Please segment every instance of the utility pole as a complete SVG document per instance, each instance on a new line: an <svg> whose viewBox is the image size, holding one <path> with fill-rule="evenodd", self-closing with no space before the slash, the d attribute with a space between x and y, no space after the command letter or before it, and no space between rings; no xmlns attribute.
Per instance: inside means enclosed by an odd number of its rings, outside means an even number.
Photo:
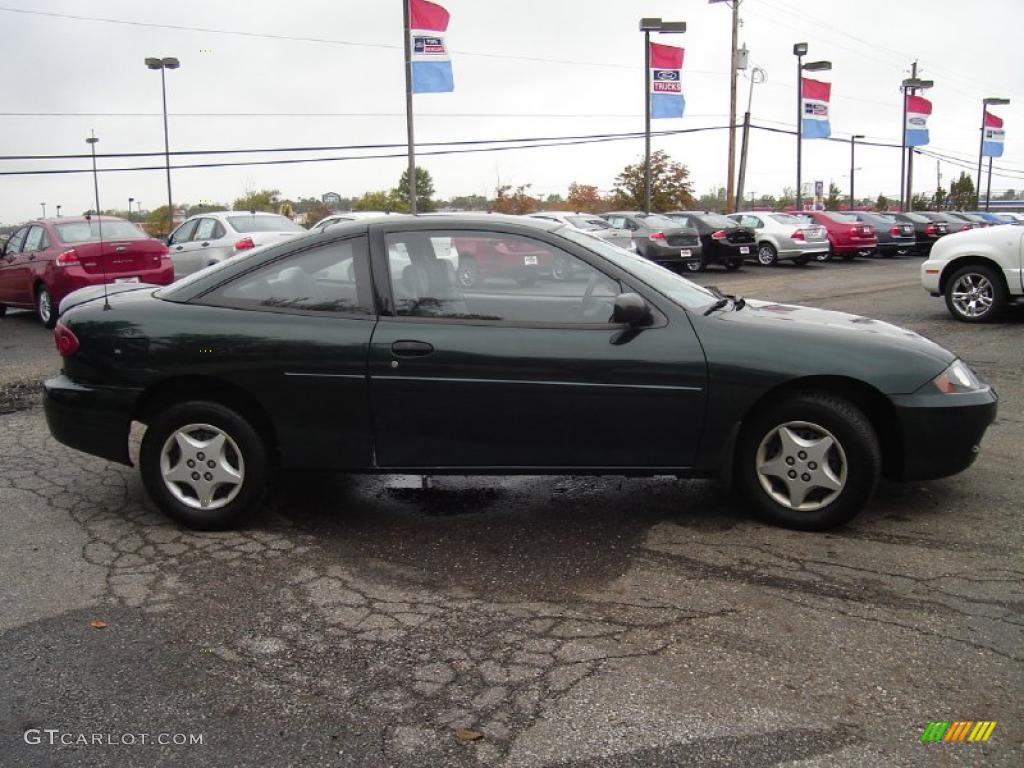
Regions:
<svg viewBox="0 0 1024 768"><path fill-rule="evenodd" d="M736 188L736 197L737 209L743 205L743 198L747 165L753 86L766 81L766 71L760 67L754 67L750 72L750 84L747 109L744 115L738 182Z"/></svg>
<svg viewBox="0 0 1024 768"><path fill-rule="evenodd" d="M727 191L726 212L733 212L737 210L735 206L735 188L734 184L735 174L736 122L737 106L737 68L739 13L740 0L732 0L731 52L730 81L730 106L729 129Z"/></svg>
<svg viewBox="0 0 1024 768"><path fill-rule="evenodd" d="M910 147L907 160L907 182L906 203L904 210L912 210L913 168L913 159L915 151L915 147ZM916 80L918 75L917 71L918 67L918 63L916 59L912 65L912 69L911 78ZM917 91L917 87L913 87L909 90L911 95L916 95ZM904 126L904 131L906 130L906 126Z"/></svg>
<svg viewBox="0 0 1024 768"><path fill-rule="evenodd" d="M936 191L937 195L941 188L941 175L940 160L936 159L936 174L937 182ZM936 200L936 209L941 211L943 206L944 200Z"/></svg>

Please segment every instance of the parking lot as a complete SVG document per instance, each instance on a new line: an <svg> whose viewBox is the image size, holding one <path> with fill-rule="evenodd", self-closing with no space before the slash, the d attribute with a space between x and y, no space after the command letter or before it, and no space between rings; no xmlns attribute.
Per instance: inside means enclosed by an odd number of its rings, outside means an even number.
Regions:
<svg viewBox="0 0 1024 768"><path fill-rule="evenodd" d="M337 766L812 766L1021 765L1024 739L1021 704L1024 612L1021 505L1024 494L1024 308L1016 307L1001 324L961 325L919 287L918 258L707 271L695 279L730 293L864 314L911 328L959 353L999 389L1001 410L972 469L943 481L881 486L869 509L846 528L827 534L800 533L756 524L717 482L610 478L435 478L426 488L418 477L351 478L296 474L279 478L265 514L237 533L194 533L170 524L146 498L136 471L66 449L49 436L38 400L38 383L60 367L51 336L26 312L10 312L0 323L0 507L5 525L0 550L0 764L13 766L198 765ZM933 720L995 720L998 724L987 743L920 743L921 732ZM202 744L147 743L162 734L202 735ZM56 743L29 743L32 730L60 729ZM123 743L96 746L76 739L98 733Z"/></svg>

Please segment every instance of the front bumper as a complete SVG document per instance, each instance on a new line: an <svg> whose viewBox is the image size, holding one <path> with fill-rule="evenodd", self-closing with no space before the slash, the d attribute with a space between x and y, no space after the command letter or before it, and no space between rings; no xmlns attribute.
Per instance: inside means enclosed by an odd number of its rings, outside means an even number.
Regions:
<svg viewBox="0 0 1024 768"><path fill-rule="evenodd" d="M903 460L899 480L926 480L944 477L958 473L969 467L977 457L982 439L988 427L996 418L998 398L994 389L988 388L980 391L954 395L923 393L892 396L903 443Z"/></svg>
<svg viewBox="0 0 1024 768"><path fill-rule="evenodd" d="M938 261L926 260L921 265L920 269L921 283L924 290L932 296L940 296L940 283L942 270L947 261Z"/></svg>
<svg viewBox="0 0 1024 768"><path fill-rule="evenodd" d="M55 439L67 446L89 454L130 466L131 462L128 453L128 436L132 412L142 390L81 384L62 374L44 382L44 410L48 426Z"/></svg>

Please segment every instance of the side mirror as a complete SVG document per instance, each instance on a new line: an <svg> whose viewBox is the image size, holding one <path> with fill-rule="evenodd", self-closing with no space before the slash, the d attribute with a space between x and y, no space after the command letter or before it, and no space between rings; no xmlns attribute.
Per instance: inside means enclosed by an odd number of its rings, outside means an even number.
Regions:
<svg viewBox="0 0 1024 768"><path fill-rule="evenodd" d="M643 297L636 293L629 292L620 294L615 297L612 319L614 323L623 323L632 326L640 326L650 324L653 320L651 308Z"/></svg>

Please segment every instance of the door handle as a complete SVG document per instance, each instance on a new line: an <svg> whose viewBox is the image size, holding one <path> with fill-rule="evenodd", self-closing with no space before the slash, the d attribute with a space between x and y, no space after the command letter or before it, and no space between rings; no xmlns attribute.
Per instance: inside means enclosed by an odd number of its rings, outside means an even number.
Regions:
<svg viewBox="0 0 1024 768"><path fill-rule="evenodd" d="M206 241L201 244L203 248L209 246L209 242L207 241Z"/></svg>
<svg viewBox="0 0 1024 768"><path fill-rule="evenodd" d="M180 251L183 250L183 246L182 245L178 245L174 247L176 251Z"/></svg>
<svg viewBox="0 0 1024 768"><path fill-rule="evenodd" d="M432 353L434 349L432 345L426 342L407 340L400 340L392 343L391 348L392 353L396 356L403 357L416 357L428 355Z"/></svg>

